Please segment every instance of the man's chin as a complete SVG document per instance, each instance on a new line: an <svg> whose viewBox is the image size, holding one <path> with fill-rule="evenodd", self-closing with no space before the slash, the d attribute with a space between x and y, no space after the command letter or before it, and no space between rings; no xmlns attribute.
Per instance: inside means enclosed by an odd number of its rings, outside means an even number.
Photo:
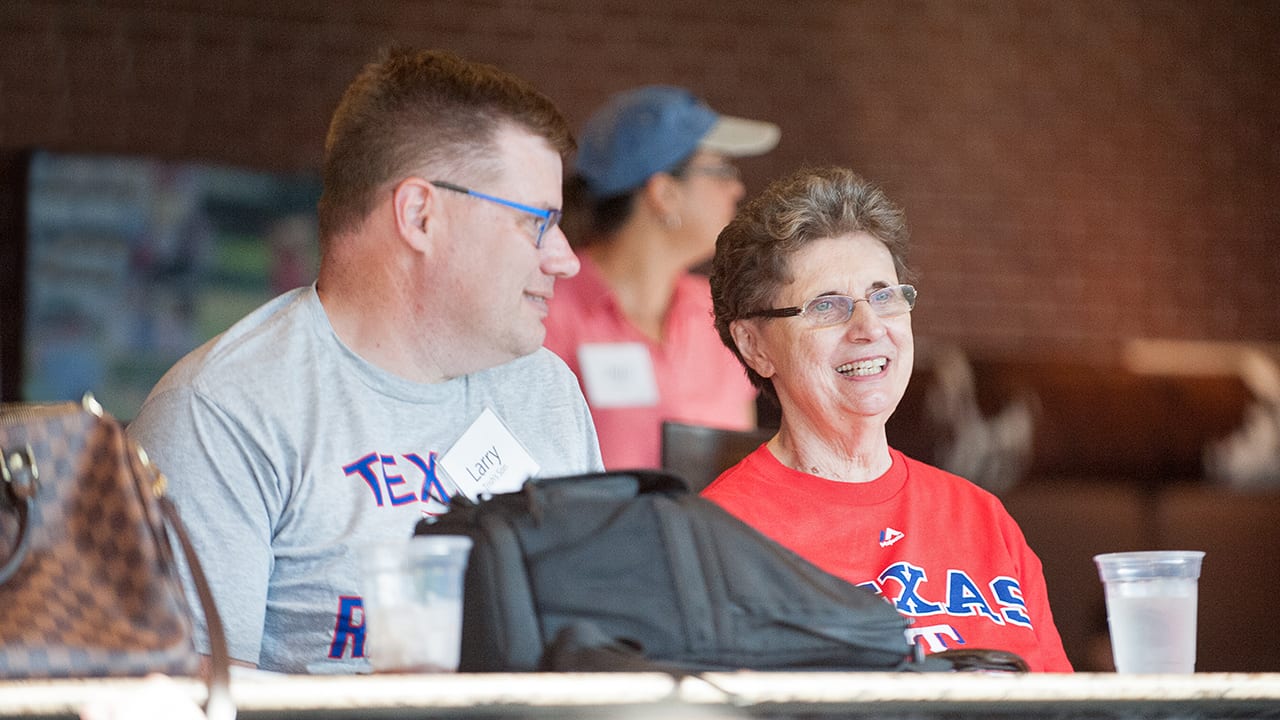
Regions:
<svg viewBox="0 0 1280 720"><path fill-rule="evenodd" d="M513 344L512 350L516 353L516 357L521 357L529 355L535 352L542 347L546 337L546 330L541 321L537 321L531 325L527 332L522 333Z"/></svg>

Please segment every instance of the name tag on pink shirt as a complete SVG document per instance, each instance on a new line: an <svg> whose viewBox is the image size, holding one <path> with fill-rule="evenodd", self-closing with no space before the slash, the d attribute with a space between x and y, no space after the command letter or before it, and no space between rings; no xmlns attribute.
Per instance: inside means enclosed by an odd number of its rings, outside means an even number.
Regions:
<svg viewBox="0 0 1280 720"><path fill-rule="evenodd" d="M589 403L596 408L646 407L656 405L659 399L656 381L651 357L647 346L639 342L617 343L588 343L580 345L577 354L585 392Z"/></svg>

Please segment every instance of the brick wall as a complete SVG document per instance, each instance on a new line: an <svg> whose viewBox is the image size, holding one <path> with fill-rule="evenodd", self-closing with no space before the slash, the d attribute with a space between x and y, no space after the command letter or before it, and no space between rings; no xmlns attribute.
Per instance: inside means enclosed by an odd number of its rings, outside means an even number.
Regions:
<svg viewBox="0 0 1280 720"><path fill-rule="evenodd" d="M750 190L800 163L848 163L881 183L905 206L914 231L922 301L915 317L917 333L957 342L974 353L1045 352L1076 357L1105 356L1131 336L1279 342L1280 236L1280 43L1280 5L1270 0L1204 2L1089 0L936 0L857 2L837 0L572 0L400 1L212 0L134 1L6 0L0 4L0 152L40 145L56 150L146 154L285 170L317 168L327 119L344 86L377 48L392 42L447 48L515 70L551 95L576 124L609 92L646 81L684 83L723 111L770 119L784 127L777 151L743 163Z"/></svg>

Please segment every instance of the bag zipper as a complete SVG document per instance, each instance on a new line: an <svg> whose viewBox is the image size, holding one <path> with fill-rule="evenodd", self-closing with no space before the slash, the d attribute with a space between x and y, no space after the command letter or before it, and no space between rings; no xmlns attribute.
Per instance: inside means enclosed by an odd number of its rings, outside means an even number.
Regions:
<svg viewBox="0 0 1280 720"><path fill-rule="evenodd" d="M6 424L13 424L66 412L69 406L75 404L71 401L48 403L8 403L0 404L0 423ZM105 413L104 409L92 392L85 392L79 404L82 410L101 419Z"/></svg>

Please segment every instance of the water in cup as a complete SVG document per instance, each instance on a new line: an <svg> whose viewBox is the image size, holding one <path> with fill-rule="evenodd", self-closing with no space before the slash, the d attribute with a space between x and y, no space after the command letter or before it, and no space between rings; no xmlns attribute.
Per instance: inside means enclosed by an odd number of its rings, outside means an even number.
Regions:
<svg viewBox="0 0 1280 720"><path fill-rule="evenodd" d="M1194 673L1199 569L1203 551L1152 551L1103 554L1095 557L1104 586L1109 628L1116 671L1122 673Z"/></svg>
<svg viewBox="0 0 1280 720"><path fill-rule="evenodd" d="M1106 601L1116 669L1122 673L1189 673L1194 671L1197 586L1194 580L1161 579L1146 581L1107 584Z"/></svg>
<svg viewBox="0 0 1280 720"><path fill-rule="evenodd" d="M365 653L376 672L447 672L457 670L460 654L464 573L472 540L464 536L426 535L403 542L371 546L362 553L362 593L365 616Z"/></svg>

